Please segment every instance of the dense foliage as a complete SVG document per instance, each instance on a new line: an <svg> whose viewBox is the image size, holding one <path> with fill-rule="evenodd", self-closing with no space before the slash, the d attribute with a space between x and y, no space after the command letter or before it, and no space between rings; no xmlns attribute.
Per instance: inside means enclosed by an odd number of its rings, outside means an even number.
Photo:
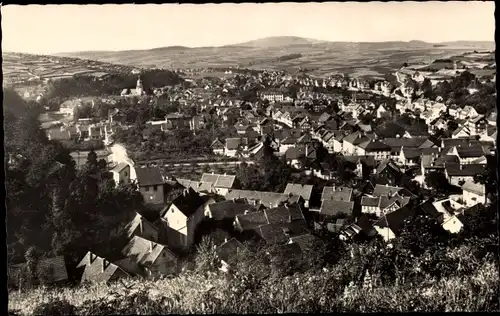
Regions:
<svg viewBox="0 0 500 316"><path fill-rule="evenodd" d="M106 182L106 175L105 165L98 161L95 152L90 152L87 164L80 170L76 170L74 162L66 149L58 143L47 139L39 127L35 111L14 93L6 90L4 103L6 111L5 129L6 133L5 146L6 158L6 200L8 228L7 239L9 254L9 262L16 263L23 262L29 249L32 257L41 258L57 255L66 255L70 261L80 259L83 253L91 249L105 253L110 252L122 236L121 230L134 214L134 211L140 211L143 203L142 196L131 187L122 187L114 188L114 183Z"/></svg>

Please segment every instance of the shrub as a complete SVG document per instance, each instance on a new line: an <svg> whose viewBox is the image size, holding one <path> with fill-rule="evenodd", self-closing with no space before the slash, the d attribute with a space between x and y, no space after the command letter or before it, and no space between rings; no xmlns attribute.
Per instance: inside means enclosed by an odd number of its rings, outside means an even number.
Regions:
<svg viewBox="0 0 500 316"><path fill-rule="evenodd" d="M59 316L57 315L74 315L75 311L75 307L67 301L63 300L55 300L47 303L43 303L34 308L33 314L36 315Z"/></svg>

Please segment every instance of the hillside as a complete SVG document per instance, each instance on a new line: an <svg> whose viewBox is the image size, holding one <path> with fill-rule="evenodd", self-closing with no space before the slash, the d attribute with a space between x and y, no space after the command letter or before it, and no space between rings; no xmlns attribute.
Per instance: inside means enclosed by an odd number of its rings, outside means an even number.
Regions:
<svg viewBox="0 0 500 316"><path fill-rule="evenodd" d="M406 62L410 64L426 62L430 59L443 58L475 50L481 51L488 50L494 50L494 42L450 42L437 44L418 41L404 42L400 41L371 43L331 42L295 37L270 37L228 46L190 48L179 46L157 48L148 50L140 50L113 52L77 52L56 54L60 56L69 56L139 67L184 68L233 67L286 70L301 68L307 68L312 75L326 76L341 72L362 76L380 76L393 72ZM303 58L287 60L279 60L280 56L300 53Z"/></svg>

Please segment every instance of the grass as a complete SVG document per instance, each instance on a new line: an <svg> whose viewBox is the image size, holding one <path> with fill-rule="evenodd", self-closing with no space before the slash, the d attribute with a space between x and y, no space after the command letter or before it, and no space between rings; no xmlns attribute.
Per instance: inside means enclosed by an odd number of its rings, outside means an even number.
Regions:
<svg viewBox="0 0 500 316"><path fill-rule="evenodd" d="M123 302L139 293L147 293L142 307L132 304L125 311L139 314L144 313L240 313L327 312L400 312L424 311L461 312L488 311L498 311L499 289L498 265L490 262L483 265L473 273L454 276L419 284L378 286L372 289L361 286L341 286L339 271L334 269L320 273L303 273L292 276L277 278L273 277L265 279L258 287L245 288L246 278L236 275L231 277L217 273L202 275L190 271L172 279L148 280L126 280L108 285L97 284L57 289L37 288L24 292L9 292L9 310L17 310L23 315L30 315L38 304L59 300L65 300L78 308L83 306L85 301L93 301L95 306L111 304L113 300ZM154 310L148 309L147 305L154 306ZM118 314L125 310L114 310Z"/></svg>

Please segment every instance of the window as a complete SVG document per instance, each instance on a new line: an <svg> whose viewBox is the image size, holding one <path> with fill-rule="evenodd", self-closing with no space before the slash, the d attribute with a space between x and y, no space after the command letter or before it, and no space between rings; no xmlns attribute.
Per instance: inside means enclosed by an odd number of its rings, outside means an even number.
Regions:
<svg viewBox="0 0 500 316"><path fill-rule="evenodd" d="M153 188L154 191L157 191L158 189L157 185L154 185Z"/></svg>
<svg viewBox="0 0 500 316"><path fill-rule="evenodd" d="M124 175L126 177L129 175L127 174L129 173L125 172Z"/></svg>
<svg viewBox="0 0 500 316"><path fill-rule="evenodd" d="M149 186L146 186L145 189L146 192L149 191Z"/></svg>

